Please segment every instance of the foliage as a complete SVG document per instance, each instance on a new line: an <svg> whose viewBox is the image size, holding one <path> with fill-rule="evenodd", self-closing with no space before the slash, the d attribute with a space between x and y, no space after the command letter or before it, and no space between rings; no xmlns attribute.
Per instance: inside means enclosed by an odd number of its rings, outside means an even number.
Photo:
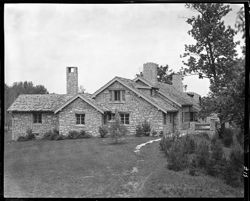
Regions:
<svg viewBox="0 0 250 201"><path fill-rule="evenodd" d="M145 120L144 121L142 124L142 129L145 136L149 136L150 135L151 127L149 122Z"/></svg>
<svg viewBox="0 0 250 201"><path fill-rule="evenodd" d="M59 137L59 131L58 133L56 129L53 129L53 131L51 130L48 131L44 134L42 139L45 140L57 140L61 138L62 138L64 137Z"/></svg>
<svg viewBox="0 0 250 201"><path fill-rule="evenodd" d="M27 141L35 139L35 135L33 134L32 129L28 128L26 131L26 135L24 136L19 136L17 140L18 141Z"/></svg>
<svg viewBox="0 0 250 201"><path fill-rule="evenodd" d="M210 154L208 163L207 168L206 170L209 175L215 176L219 176L223 174L225 167L226 161L223 150L223 145L220 140L217 140L215 143L211 144L211 154Z"/></svg>
<svg viewBox="0 0 250 201"><path fill-rule="evenodd" d="M123 136L127 134L128 132L126 128L123 124L121 124L120 120L120 116L117 110L116 110L115 114L114 121L112 121L109 129L109 132L112 138L114 139L115 143L118 143L118 139Z"/></svg>
<svg viewBox="0 0 250 201"><path fill-rule="evenodd" d="M230 158L225 169L224 176L226 183L234 187L236 187L242 184L242 175L243 169L244 155L242 147L237 143L235 143L232 148L230 155Z"/></svg>
<svg viewBox="0 0 250 201"><path fill-rule="evenodd" d="M167 156L168 154L168 153L171 147L175 140L176 139L172 136L168 135L166 135L162 136L162 137L159 144L160 146L160 150L164 151Z"/></svg>
<svg viewBox="0 0 250 201"><path fill-rule="evenodd" d="M104 125L102 126L100 126L99 129L100 137L103 138L108 134L108 127Z"/></svg>
<svg viewBox="0 0 250 201"><path fill-rule="evenodd" d="M186 168L188 164L188 161L187 154L185 154L185 151L184 144L181 140L177 139L178 140L174 141L169 150L168 155L168 166L167 164L168 169L178 171L182 170Z"/></svg>
<svg viewBox="0 0 250 201"><path fill-rule="evenodd" d="M229 122L233 121L242 128L244 127L244 78L245 74L244 69L245 62L244 59L237 59L236 49L235 48L238 42L234 42L234 37L236 33L230 26L226 27L224 23L223 19L231 10L230 6L217 3L195 3L191 4L186 4L186 6L198 12L198 16L194 17L188 18L187 23L191 25L192 29L188 33L195 39L196 43L195 45L186 45L183 57L188 59L182 62L188 67L182 69L184 74L190 74L192 73L199 74L200 79L205 77L210 80L210 94L202 99L201 104L202 109L200 113L206 116L213 112L217 113L220 120L221 128L220 133L223 133L225 122Z"/></svg>
<svg viewBox="0 0 250 201"><path fill-rule="evenodd" d="M190 136L188 135L186 135L180 138L184 145L184 152L187 154L191 154L195 152L196 146L194 139Z"/></svg>
<svg viewBox="0 0 250 201"><path fill-rule="evenodd" d="M30 140L35 139L35 135L32 133L32 129L28 128L26 131L26 136L24 136L28 139L26 140Z"/></svg>
<svg viewBox="0 0 250 201"><path fill-rule="evenodd" d="M141 125L137 125L136 127L136 131L135 135L136 137L140 137L144 135L144 133L143 129Z"/></svg>
<svg viewBox="0 0 250 201"><path fill-rule="evenodd" d="M225 147L230 147L232 145L233 141L233 130L229 128L225 128L223 133L222 136L222 140L224 144Z"/></svg>
<svg viewBox="0 0 250 201"><path fill-rule="evenodd" d="M209 145L207 141L205 140L201 140L199 144L197 145L197 149L195 151L196 158L195 159L197 162L198 167L202 168L206 168L208 163L209 149Z"/></svg>
<svg viewBox="0 0 250 201"><path fill-rule="evenodd" d="M27 137L25 136L19 136L17 140L18 141L28 141Z"/></svg>
<svg viewBox="0 0 250 201"><path fill-rule="evenodd" d="M153 130L152 133L153 138L154 137L157 136L157 131Z"/></svg>
<svg viewBox="0 0 250 201"><path fill-rule="evenodd" d="M85 138L89 138L92 136L89 134L85 132L87 131L83 130L78 131L74 130L73 130L69 131L69 132L66 138L67 139L78 139Z"/></svg>
<svg viewBox="0 0 250 201"><path fill-rule="evenodd" d="M151 131L151 127L149 122L146 120L145 119L141 125L137 125L136 128L136 134L134 134L138 137L143 136L149 136Z"/></svg>

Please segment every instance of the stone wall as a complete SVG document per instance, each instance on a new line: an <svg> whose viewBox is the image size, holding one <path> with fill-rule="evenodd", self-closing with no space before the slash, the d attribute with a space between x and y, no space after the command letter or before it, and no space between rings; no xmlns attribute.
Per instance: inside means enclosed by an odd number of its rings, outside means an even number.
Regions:
<svg viewBox="0 0 250 201"><path fill-rule="evenodd" d="M99 126L101 126L103 121L102 114L90 105L79 98L78 98L64 108L59 114L59 133L64 135L68 135L68 132L72 130L78 130L76 131L84 130L88 133L94 136L95 136L99 135L98 128L99 130ZM83 125L76 124L76 119L75 114L77 113L84 113L85 115L85 124Z"/></svg>
<svg viewBox="0 0 250 201"><path fill-rule="evenodd" d="M159 110L154 106L146 101L142 98L138 97L135 93L131 91L118 82L115 82L99 94L96 96L95 100L99 103L104 105L108 104L112 111L116 109L121 112L126 112L130 114L130 123L129 125L125 125L128 129L130 133L131 134L135 134L136 126L144 121L145 119L149 121L155 131L160 132L158 131L169 130L170 128L170 122L168 113L167 116L167 125L163 125L163 115L161 110ZM110 95L109 90L115 90L113 89L121 90L125 90L125 101L124 103L120 103L110 102Z"/></svg>
<svg viewBox="0 0 250 201"><path fill-rule="evenodd" d="M20 112L18 113L12 113L12 125L11 129L12 133L12 140L17 140L19 136L23 136L27 134L26 133L27 129L32 129L33 133L36 133L37 138L39 138L43 136L43 134L50 130L57 129L58 129L58 119L57 115L53 115L55 114L51 112L49 113L42 113L42 123L33 123L33 113L31 112Z"/></svg>

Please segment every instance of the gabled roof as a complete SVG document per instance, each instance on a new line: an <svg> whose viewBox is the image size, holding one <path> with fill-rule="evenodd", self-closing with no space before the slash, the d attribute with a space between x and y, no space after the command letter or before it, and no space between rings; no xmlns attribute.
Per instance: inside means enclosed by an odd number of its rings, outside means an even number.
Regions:
<svg viewBox="0 0 250 201"><path fill-rule="evenodd" d="M177 105L181 107L182 106L195 106L198 111L200 107L190 96L188 96L185 92L181 92L178 90L172 85L160 82L159 81L155 87L159 88L159 93L168 99L173 102ZM138 81L138 80L146 84L151 87L153 87L149 82L142 77L137 77L132 81Z"/></svg>
<svg viewBox="0 0 250 201"><path fill-rule="evenodd" d="M72 98L72 95L52 94L22 94L17 97L17 98L10 107L9 107L7 111L12 112L16 111L20 112L39 111L52 111L52 112L62 104Z"/></svg>
<svg viewBox="0 0 250 201"><path fill-rule="evenodd" d="M132 80L120 77L115 77L101 88L95 92L92 96L93 99L96 96L112 84L117 81L118 82L129 89L148 102L160 110L161 110L166 113L171 111L177 111L177 109L165 102L164 104L162 99L159 97L152 97L141 93L136 87L136 83ZM107 106L108 108L108 103Z"/></svg>
<svg viewBox="0 0 250 201"><path fill-rule="evenodd" d="M75 95L61 94L21 94L8 109L7 111L10 112L54 112L58 112L57 110L68 104L74 100L79 97L80 98L88 103L99 111L103 113L104 110L108 110L105 107L101 106L94 101L96 100L91 99L91 95L89 94L79 94Z"/></svg>
<svg viewBox="0 0 250 201"><path fill-rule="evenodd" d="M103 110L103 107L95 102L95 100L90 98L88 95L81 94L77 94L74 96L62 105L56 110L55 109L55 114L62 110L64 108L78 98L79 98L86 102L97 110L103 114L106 109L104 108Z"/></svg>

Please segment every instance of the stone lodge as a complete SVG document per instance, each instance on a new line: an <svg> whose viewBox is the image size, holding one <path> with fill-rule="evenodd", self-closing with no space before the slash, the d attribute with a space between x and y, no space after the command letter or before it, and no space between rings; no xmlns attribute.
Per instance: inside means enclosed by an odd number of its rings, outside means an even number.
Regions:
<svg viewBox="0 0 250 201"><path fill-rule="evenodd" d="M201 97L194 93L187 93L183 91L182 79L181 75L174 74L172 78L172 84L161 83L157 81L157 69L158 65L154 63L144 63L142 76L137 77L133 80L120 77L115 77L99 89L94 94L82 93L78 93L78 71L77 67L66 67L67 83L67 94L23 94L19 96L9 108L8 110L12 115L12 139L15 140L20 136L25 135L29 127L38 137L42 137L48 130L58 129L60 134L67 135L70 130L84 130L94 136L99 136L98 127L104 125L109 124L109 121L113 119L115 110L118 110L121 122L127 127L131 135L135 134L136 126L145 120L149 121L154 131L158 132L162 131L165 133L183 129L184 124L197 120L197 113L200 109L199 102Z"/></svg>

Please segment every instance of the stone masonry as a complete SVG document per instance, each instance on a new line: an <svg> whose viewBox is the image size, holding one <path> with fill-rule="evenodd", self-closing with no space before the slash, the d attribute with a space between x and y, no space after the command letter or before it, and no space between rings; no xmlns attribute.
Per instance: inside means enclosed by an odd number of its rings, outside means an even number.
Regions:
<svg viewBox="0 0 250 201"><path fill-rule="evenodd" d="M67 94L71 94L74 95L78 93L78 76L77 67L67 67L66 71L67 85Z"/></svg>
<svg viewBox="0 0 250 201"><path fill-rule="evenodd" d="M32 129L33 133L36 134L40 134L36 137L42 137L47 131L55 129L58 129L58 116L51 112L50 113L46 112L42 113L42 123L33 123L33 113L31 112L26 112L18 113L16 112L11 114L13 115L12 119L12 140L17 140L19 136L25 136L28 128Z"/></svg>
<svg viewBox="0 0 250 201"><path fill-rule="evenodd" d="M165 130L169 130L171 126L170 123L170 117L168 113L167 116L167 121L166 119L167 124L163 126L163 115L162 111L159 110L143 99L139 97L133 92L128 89L118 82L115 82L99 94L96 96L95 100L99 103L105 105L109 105L112 109L114 112L116 108L119 112L122 112L129 113L130 119L129 125L125 124L125 125L131 134L135 134L135 130L137 125L141 123L145 120L149 121L153 129L154 130L158 132ZM115 90L113 89L120 90L125 90L125 102L121 103L113 102L110 101L110 95L109 90Z"/></svg>
<svg viewBox="0 0 250 201"><path fill-rule="evenodd" d="M62 110L59 114L59 133L63 135L68 135L68 132L74 130L81 131L79 130L84 130L88 133L94 136L100 135L99 134L98 129L102 124L102 114L90 105L79 98L78 98L64 108ZM85 123L84 125L80 125L76 124L76 119L75 114L78 113L85 114Z"/></svg>

